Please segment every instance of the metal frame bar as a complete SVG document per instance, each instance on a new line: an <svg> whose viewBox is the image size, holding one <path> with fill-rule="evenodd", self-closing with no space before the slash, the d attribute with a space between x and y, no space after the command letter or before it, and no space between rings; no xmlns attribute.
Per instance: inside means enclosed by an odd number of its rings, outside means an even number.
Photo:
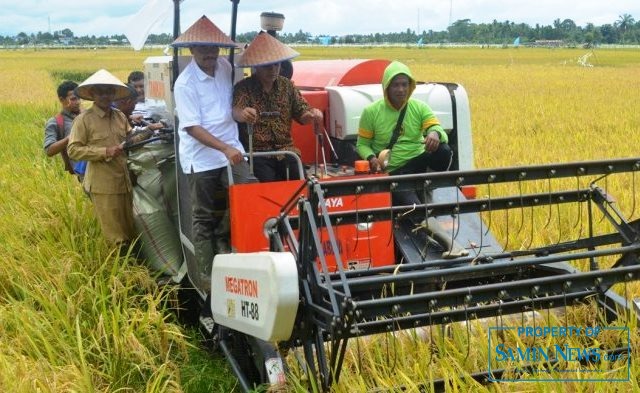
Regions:
<svg viewBox="0 0 640 393"><path fill-rule="evenodd" d="M276 151L272 152L260 152L244 153L242 157L248 158L252 161L252 157L266 157L280 155L287 155L293 157L296 161L300 175L304 177L304 171L303 166L301 160L299 156L293 152L289 151ZM232 168L232 164L228 163L226 167L229 181L229 186L234 184Z"/></svg>
<svg viewBox="0 0 640 393"><path fill-rule="evenodd" d="M308 197L299 199L296 212L292 203L281 211L271 236L288 238L278 244L296 244L295 255L300 271L301 303L298 327L285 345L294 346L302 345L311 375L316 375L324 390L338 379L348 340L354 337L416 327L460 321L555 307L595 297L610 318L616 315L616 307L629 305L609 290L614 283L640 280L640 263L638 259L640 222L628 223L603 191L592 183L587 188L474 200L416 205L417 214L437 215L475 213L570 203L588 203L588 237L522 251L508 251L451 260L436 260L375 268L364 271L345 271L338 260L337 272L329 272L319 240L319 229L325 228L335 255L339 256L333 226L337 223L372 222L396 218L407 210L406 206L329 213L323 201L327 197L407 190L432 190L436 188L566 178L590 176L639 171L640 160L636 158L508 168L364 178L323 182L311 178L307 183ZM592 206L597 206L614 228L614 233L594 236ZM596 259L618 255L618 261L610 269L598 269ZM568 263L577 260L590 260L590 271L578 270ZM382 297L384 288L395 287L395 292ZM328 353L324 342L330 342Z"/></svg>

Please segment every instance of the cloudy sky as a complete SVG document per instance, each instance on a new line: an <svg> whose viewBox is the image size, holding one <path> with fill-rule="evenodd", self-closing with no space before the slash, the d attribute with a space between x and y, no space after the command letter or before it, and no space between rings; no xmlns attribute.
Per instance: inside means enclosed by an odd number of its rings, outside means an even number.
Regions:
<svg viewBox="0 0 640 393"><path fill-rule="evenodd" d="M640 0L539 0L533 1L511 0L241 0L239 4L238 33L259 30L259 14L265 10L285 14L284 32L294 33L300 30L316 35L326 34L337 35L352 33L399 32L408 28L415 31L444 30L450 22L462 19L469 19L474 23L491 23L494 19L501 22L507 20L518 23L551 25L555 19L572 19L579 27L589 23L599 25L616 22L622 14L629 14L640 21ZM149 0L8 0L3 2L0 18L0 35L15 35L21 32L32 33L71 29L76 36L122 34L124 26ZM182 4L182 31L204 13L224 31L229 33L231 0L184 0ZM171 33L171 15L151 31L155 33Z"/></svg>

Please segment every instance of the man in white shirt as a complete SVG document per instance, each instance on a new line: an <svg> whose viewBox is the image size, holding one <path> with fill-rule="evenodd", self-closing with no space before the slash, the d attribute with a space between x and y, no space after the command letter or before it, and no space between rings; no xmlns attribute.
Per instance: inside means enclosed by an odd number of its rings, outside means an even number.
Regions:
<svg viewBox="0 0 640 393"><path fill-rule="evenodd" d="M236 47L235 43L214 25L210 20L204 16L174 41L173 45L179 47L189 47L193 58L177 78L174 88L174 93L179 122L179 155L181 168L187 177L192 205L192 233L196 259L200 276L195 279L195 284L208 291L207 282L215 252L229 252L222 249L215 229L221 222L214 216L216 188L221 185L227 189L229 184L227 165L231 164L234 184L258 181L250 172L249 167L243 156L244 150L239 140L237 124L232 117L232 68L227 59L218 56L220 47Z"/></svg>

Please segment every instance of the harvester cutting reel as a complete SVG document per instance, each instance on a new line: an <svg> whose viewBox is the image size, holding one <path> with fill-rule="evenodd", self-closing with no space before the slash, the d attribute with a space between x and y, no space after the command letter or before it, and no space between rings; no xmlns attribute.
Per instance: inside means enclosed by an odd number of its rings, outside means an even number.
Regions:
<svg viewBox="0 0 640 393"><path fill-rule="evenodd" d="M635 177L640 168L638 158L469 171L430 173L418 175L386 176L324 182L309 180L306 197L299 198L285 207L271 233L272 250L292 253L297 268L300 301L289 339L280 341L280 348L303 346L307 372L318 379L326 390L339 378L348 340L357 337L408 329L556 308L564 309L576 303L595 302L603 320L610 321L618 318L622 309L638 319L638 307L629 300L627 284L640 278L640 221L626 219L608 189L623 191L629 218L635 215ZM349 270L338 227L352 224L368 230L373 226L391 220L393 229L386 239L363 237L362 241L386 242L395 249L394 260L364 269ZM402 192L415 190L425 203L415 206L393 206L335 212L328 209L327 198L353 195L364 198L369 194ZM443 260L440 249L415 231L431 217L436 217L453 241L464 245L470 252L470 256ZM468 201L459 190L470 186L477 187L486 196ZM476 373L477 380L492 379L485 373ZM622 283L623 291L613 292L612 285ZM503 247L493 236L500 231ZM336 259L335 264L328 264L329 256Z"/></svg>

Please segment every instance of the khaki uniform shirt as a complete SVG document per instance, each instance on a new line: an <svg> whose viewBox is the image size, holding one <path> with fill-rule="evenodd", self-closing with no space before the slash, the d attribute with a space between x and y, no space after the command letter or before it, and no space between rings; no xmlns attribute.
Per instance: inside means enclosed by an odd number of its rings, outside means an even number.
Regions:
<svg viewBox="0 0 640 393"><path fill-rule="evenodd" d="M69 157L74 160L84 160L88 161L87 169L83 183L85 190L91 193L114 194L132 192L132 187L127 166L126 158L124 154L111 158L107 157L106 148L122 143L131 128L124 114L118 110L112 109L108 114L98 107L94 105L76 117L71 131L69 143L67 148Z"/></svg>

